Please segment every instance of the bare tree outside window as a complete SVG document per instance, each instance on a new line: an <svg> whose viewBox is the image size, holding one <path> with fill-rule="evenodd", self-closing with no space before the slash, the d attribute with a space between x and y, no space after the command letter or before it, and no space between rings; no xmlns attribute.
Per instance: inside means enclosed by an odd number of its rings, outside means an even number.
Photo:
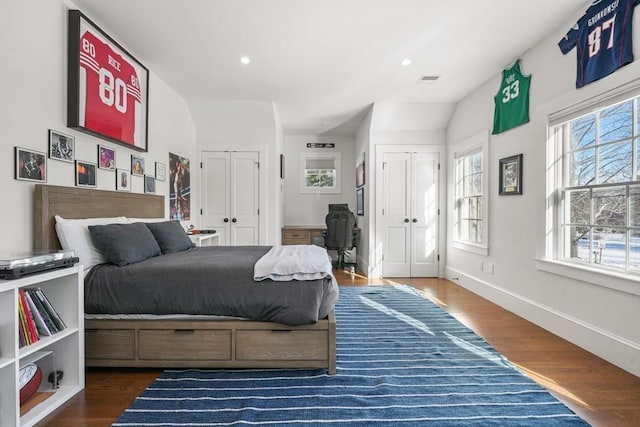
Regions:
<svg viewBox="0 0 640 427"><path fill-rule="evenodd" d="M638 97L602 109L559 125L564 131L559 133L567 136L564 153L566 173L562 190L563 209L560 223L564 230L563 257L605 266L640 272L640 181L640 170L638 159L640 149Z"/></svg>

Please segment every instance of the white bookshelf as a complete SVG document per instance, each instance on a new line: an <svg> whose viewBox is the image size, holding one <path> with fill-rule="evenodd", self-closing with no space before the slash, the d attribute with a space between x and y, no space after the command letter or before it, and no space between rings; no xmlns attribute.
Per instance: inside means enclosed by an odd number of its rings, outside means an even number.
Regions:
<svg viewBox="0 0 640 427"><path fill-rule="evenodd" d="M83 270L82 266L76 265L39 274L32 274L16 280L0 280L0 426L33 426L84 388L84 361ZM18 315L18 292L20 288L26 289L41 288L67 326L67 328L49 337L42 337L38 342L19 348ZM22 416L19 401L18 379L20 367L30 363L35 363L42 369L43 379L37 396L24 404ZM54 389L48 381L48 376L54 370L64 371L58 388ZM33 406L34 402L41 400L44 396L46 398Z"/></svg>

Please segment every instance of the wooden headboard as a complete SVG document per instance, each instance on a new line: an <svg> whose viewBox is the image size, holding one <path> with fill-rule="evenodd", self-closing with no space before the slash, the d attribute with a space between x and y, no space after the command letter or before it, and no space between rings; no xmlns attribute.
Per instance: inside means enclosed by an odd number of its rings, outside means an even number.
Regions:
<svg viewBox="0 0 640 427"><path fill-rule="evenodd" d="M55 229L55 215L70 219L123 216L140 218L163 217L165 205L164 196L156 195L67 187L36 184L34 194L34 246L34 250L53 249L61 249Z"/></svg>

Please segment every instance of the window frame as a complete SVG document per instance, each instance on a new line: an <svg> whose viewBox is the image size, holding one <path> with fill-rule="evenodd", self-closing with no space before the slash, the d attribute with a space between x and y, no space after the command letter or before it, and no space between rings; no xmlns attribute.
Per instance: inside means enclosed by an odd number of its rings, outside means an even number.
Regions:
<svg viewBox="0 0 640 427"><path fill-rule="evenodd" d="M451 174L451 183L453 190L453 220L452 224L453 232L452 247L485 256L489 256L489 225L490 221L489 214L489 187L490 175L488 142L489 144L489 131L487 130L478 133L467 139L453 145L450 156ZM480 198L482 206L481 212L482 224L481 229L482 237L482 241L475 241L467 240L462 237L461 224L462 214L458 182L460 160L479 153L481 154L482 174L481 191ZM461 197L468 197L468 195L464 195Z"/></svg>
<svg viewBox="0 0 640 427"><path fill-rule="evenodd" d="M321 153L313 152L300 152L300 171L299 175L300 179L299 188L299 193L318 194L337 194L342 193L341 186L341 177L342 173L341 166L341 152L325 152ZM321 160L324 159L331 159L334 163L335 172L334 187L311 187L307 186L306 178L307 174L307 160Z"/></svg>
<svg viewBox="0 0 640 427"><path fill-rule="evenodd" d="M633 170L636 155L640 153L640 101L640 78L606 92L557 110L549 114L547 123L546 190L547 200L544 254L536 260L536 267L541 270L597 285L634 294L639 293L640 277L640 270L631 270L569 258L565 253L565 242L563 224L565 212L565 203L564 196L568 191L584 189L590 192L599 189L611 187L626 187L625 195L629 195L628 188L640 185L640 170ZM632 147L634 159L632 163L632 177L627 181L605 184L598 182L588 185L571 185L569 173L569 164L566 147L570 145L570 135L566 124L578 118L598 113L634 98L637 99L631 116L632 124L632 134L628 139ZM628 218L624 227L627 233L633 228ZM595 226L592 211L588 226ZM596 177L599 173L596 166L594 173ZM630 199L626 198L626 204L628 209ZM631 249L626 247L627 258ZM627 210L627 218L631 213Z"/></svg>

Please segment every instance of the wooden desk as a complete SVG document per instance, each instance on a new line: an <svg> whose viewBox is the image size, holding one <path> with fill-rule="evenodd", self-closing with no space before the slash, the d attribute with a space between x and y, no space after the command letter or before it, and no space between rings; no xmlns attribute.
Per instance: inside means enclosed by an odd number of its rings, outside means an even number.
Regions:
<svg viewBox="0 0 640 427"><path fill-rule="evenodd" d="M309 244L313 243L314 238L318 237L322 238L323 234L326 229L326 225L318 225L314 226L284 226L282 229L282 245ZM356 233L356 238L358 238L360 234L360 228L353 228Z"/></svg>

